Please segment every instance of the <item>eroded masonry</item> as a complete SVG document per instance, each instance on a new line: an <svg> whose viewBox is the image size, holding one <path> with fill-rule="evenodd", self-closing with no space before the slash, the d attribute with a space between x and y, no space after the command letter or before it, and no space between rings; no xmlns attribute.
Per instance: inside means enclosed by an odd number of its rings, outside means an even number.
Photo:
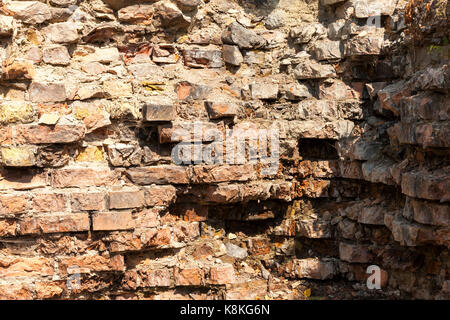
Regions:
<svg viewBox="0 0 450 320"><path fill-rule="evenodd" d="M114 0L78 0L5 1L0 1L1 80L0 99L0 299L309 299L331 299L404 298L450 299L450 223L449 22L450 6L446 0L158 0L142 1ZM266 165L258 160L213 164L192 157L182 164L175 164L172 151L181 142L203 150L224 144L203 133L209 129L224 133L228 130L277 130L279 161L276 172L261 174ZM367 288L368 266L379 266L381 290ZM196 124L204 129L194 134ZM275 150L268 142L268 154ZM188 135L176 136L177 129Z"/></svg>

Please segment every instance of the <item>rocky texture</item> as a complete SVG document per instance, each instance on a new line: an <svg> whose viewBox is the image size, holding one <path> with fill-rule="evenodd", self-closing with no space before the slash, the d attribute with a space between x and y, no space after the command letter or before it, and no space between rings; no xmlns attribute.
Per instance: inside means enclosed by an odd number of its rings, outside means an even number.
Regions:
<svg viewBox="0 0 450 320"><path fill-rule="evenodd" d="M154 0L150 1L98 0L94 1L51 0L47 1L4 1L0 15L0 228L0 299L307 299L304 293L309 288L314 298L344 299L449 299L450 264L449 217L449 98L448 33L448 1L433 0L403 2L379 0L361 1L325 0L309 2L295 1ZM270 175L264 174L269 154L254 157L250 143L261 146L256 133L269 128L278 128L279 150L273 145L270 150L278 161ZM247 149L238 151L237 163L219 163L212 156L232 154L216 136L228 133L227 139L248 139ZM382 290L369 290L365 283L369 265L379 265L382 273ZM70 286L74 274L80 277L79 285ZM175 164L174 149L185 162ZM175 149L180 141L185 149Z"/></svg>

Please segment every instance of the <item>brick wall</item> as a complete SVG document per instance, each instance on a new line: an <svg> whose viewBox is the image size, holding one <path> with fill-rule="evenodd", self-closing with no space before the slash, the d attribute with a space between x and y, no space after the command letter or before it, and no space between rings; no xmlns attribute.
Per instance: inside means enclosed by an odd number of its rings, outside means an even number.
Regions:
<svg viewBox="0 0 450 320"><path fill-rule="evenodd" d="M93 0L0 1L0 55L2 63L0 93L0 299L306 299L305 290L310 289L313 297L332 299L398 298L448 299L450 292L449 128L448 6L447 1L325 0L311 2L300 0L155 0L149 1ZM229 140L251 130L277 129L279 142L278 170L267 175L262 160L220 164L208 163L194 156L180 166L172 155L181 140L190 150L231 152L224 144L206 133L225 133L234 128ZM382 290L371 290L365 285L368 265L380 266ZM236 159L248 160L249 146Z"/></svg>

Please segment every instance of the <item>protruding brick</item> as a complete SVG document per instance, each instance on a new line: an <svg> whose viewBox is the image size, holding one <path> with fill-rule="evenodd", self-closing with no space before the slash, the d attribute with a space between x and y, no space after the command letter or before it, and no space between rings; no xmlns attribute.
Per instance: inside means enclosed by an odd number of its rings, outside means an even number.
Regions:
<svg viewBox="0 0 450 320"><path fill-rule="evenodd" d="M32 147L14 147L3 147L0 149L1 157L1 161L4 166L11 167L29 167L35 165L36 161L35 156L36 150Z"/></svg>
<svg viewBox="0 0 450 320"><path fill-rule="evenodd" d="M92 216L93 230L96 231L102 231L123 230L134 229L134 224L131 212L103 212L101 213L96 213Z"/></svg>
<svg viewBox="0 0 450 320"><path fill-rule="evenodd" d="M85 133L85 129L84 125L80 124L75 124L71 125L58 125L54 126L36 125L20 125L16 127L16 138L18 143L25 144L39 144L62 143L70 143L78 141L84 138Z"/></svg>
<svg viewBox="0 0 450 320"><path fill-rule="evenodd" d="M52 213L51 214L31 217L27 217L21 220L19 224L19 233L23 235L32 234L49 233L78 232L89 231L90 227L89 214L85 213L56 214Z"/></svg>
<svg viewBox="0 0 450 320"><path fill-rule="evenodd" d="M144 121L152 122L169 121L173 121L175 118L175 109L173 103L167 100L155 101L157 100L152 100L145 105L143 109L143 115Z"/></svg>
<svg viewBox="0 0 450 320"><path fill-rule="evenodd" d="M140 185L161 184L189 184L189 178L188 173L186 167L178 166L156 166L154 167L149 167L131 168L126 171L127 175L132 182Z"/></svg>
<svg viewBox="0 0 450 320"><path fill-rule="evenodd" d="M48 175L46 171L33 169L26 170L24 169L4 169L0 171L0 190L7 189L12 189L23 190L37 188L46 186L48 183Z"/></svg>

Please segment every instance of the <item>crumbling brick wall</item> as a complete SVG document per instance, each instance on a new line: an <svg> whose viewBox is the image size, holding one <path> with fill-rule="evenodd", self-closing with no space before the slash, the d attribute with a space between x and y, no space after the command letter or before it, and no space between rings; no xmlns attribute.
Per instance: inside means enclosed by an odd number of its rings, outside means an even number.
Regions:
<svg viewBox="0 0 450 320"><path fill-rule="evenodd" d="M0 53L2 64L0 92L0 299L305 299L309 296L333 299L398 298L448 299L450 294L449 129L448 2L444 1L358 0L164 0L136 1L112 0L2 1L0 9ZM277 130L278 147L269 143L269 153L278 159L276 171L265 175L263 158L249 159L250 141L234 163L205 163L205 150L230 150L207 134L208 130L225 134L228 140L262 129ZM381 267L381 290L372 290L366 286L367 266ZM176 163L173 152L180 144L199 151L182 164Z"/></svg>

